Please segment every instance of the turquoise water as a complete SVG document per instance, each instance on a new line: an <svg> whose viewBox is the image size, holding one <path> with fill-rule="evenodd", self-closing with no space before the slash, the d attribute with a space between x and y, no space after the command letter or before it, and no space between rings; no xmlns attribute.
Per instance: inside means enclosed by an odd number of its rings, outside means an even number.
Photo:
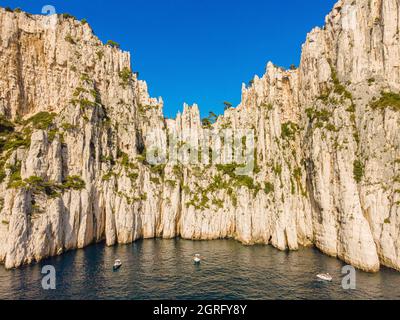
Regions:
<svg viewBox="0 0 400 320"><path fill-rule="evenodd" d="M176 239L174 240L143 240L127 246L106 247L101 244L46 260L39 264L16 270L7 271L0 266L0 299L231 299L400 299L400 273L389 269L383 269L380 273L372 274L357 271L357 289L349 291L343 290L341 284L342 279L341 270L344 264L336 259L330 258L313 249L302 249L297 252L282 252L268 246L244 246L232 240L224 240L195 242ZM44 291L41 285L41 268L45 265L53 265L57 273L57 290ZM314 277L321 272L329 272L335 277L332 283L321 282ZM192 257L194 253L200 253L206 258L200 266L193 265ZM117 273L112 271L113 261L118 258L125 264Z"/></svg>

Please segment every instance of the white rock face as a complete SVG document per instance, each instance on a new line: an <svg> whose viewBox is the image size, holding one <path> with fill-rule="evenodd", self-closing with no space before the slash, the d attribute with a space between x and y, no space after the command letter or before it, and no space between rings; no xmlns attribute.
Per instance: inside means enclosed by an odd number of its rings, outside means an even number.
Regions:
<svg viewBox="0 0 400 320"><path fill-rule="evenodd" d="M175 130L181 142L189 131L192 138L205 136L198 107L185 105L183 113L174 120L163 119L163 100L149 97L146 84L131 73L129 54L100 43L88 25L62 16L56 17L54 28L46 28L46 17L10 12L0 9L0 152L0 262L11 268L102 241L109 245L130 243L141 238L174 237L197 240L233 238L246 244L269 244L281 250L296 250L301 246L316 246L323 252L367 271L377 272L382 264L400 271L400 112L393 106L372 109L373 102L380 101L382 91L398 93L400 86L399 0L341 0L327 17L324 29L316 28L307 36L299 69L287 71L268 63L264 76L255 78L250 88L243 86L241 105L226 111L212 127L214 131L250 129L255 131L256 167L252 175L243 179L230 175L228 166L180 165L170 163L165 166L149 165L143 155L154 145L148 133L160 132L152 139L165 146L164 134ZM229 160L224 154L220 160Z"/></svg>

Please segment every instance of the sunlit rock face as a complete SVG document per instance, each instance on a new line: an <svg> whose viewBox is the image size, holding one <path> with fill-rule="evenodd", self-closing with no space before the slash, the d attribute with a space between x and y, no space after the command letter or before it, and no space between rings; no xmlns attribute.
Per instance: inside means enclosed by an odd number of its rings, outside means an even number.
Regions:
<svg viewBox="0 0 400 320"><path fill-rule="evenodd" d="M172 120L163 118L163 100L149 97L147 85L131 72L130 56L113 45L102 45L88 25L66 16L43 17L0 9L0 135L1 139L0 182L0 260L9 269L101 241L109 245L130 243L141 238L171 238L179 236L195 240L233 238L245 244L269 244L281 250L295 250L302 246L315 246L325 253L367 271L378 271L381 265L400 270L400 172L399 95L400 85L399 0L341 0L327 17L324 29L315 28L307 37L298 69L284 70L268 62L265 74L242 89L242 101L237 108L227 108L224 115L210 125L202 123L198 107L185 105L183 113ZM233 174L236 165L228 154L219 154L215 164L169 162L163 165L149 163L146 156L155 144L167 148L169 137L172 132L181 148L188 142L198 149L210 129L214 132L249 130L254 133L254 169L246 176Z"/></svg>

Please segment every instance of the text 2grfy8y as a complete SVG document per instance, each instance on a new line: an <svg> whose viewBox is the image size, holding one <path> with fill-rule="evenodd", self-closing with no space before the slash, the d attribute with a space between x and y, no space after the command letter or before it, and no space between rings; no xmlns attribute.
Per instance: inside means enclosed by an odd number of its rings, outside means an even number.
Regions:
<svg viewBox="0 0 400 320"><path fill-rule="evenodd" d="M198 305L198 309L197 314L200 315L245 315L246 309L247 309L247 305L208 305L202 306L204 305Z"/></svg>

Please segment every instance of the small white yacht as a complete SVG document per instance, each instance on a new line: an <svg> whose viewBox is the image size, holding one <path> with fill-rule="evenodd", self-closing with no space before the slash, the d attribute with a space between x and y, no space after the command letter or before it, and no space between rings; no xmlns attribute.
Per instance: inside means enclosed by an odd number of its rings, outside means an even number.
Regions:
<svg viewBox="0 0 400 320"><path fill-rule="evenodd" d="M121 268L122 267L122 263L121 260L117 259L116 261L115 259L115 262L113 266L113 270L115 271Z"/></svg>
<svg viewBox="0 0 400 320"><path fill-rule="evenodd" d="M318 274L317 277L321 280L331 282L333 279L333 277L328 273L324 274Z"/></svg>
<svg viewBox="0 0 400 320"><path fill-rule="evenodd" d="M200 264L201 262L201 258L200 254L196 254L194 257L194 263L196 264Z"/></svg>

